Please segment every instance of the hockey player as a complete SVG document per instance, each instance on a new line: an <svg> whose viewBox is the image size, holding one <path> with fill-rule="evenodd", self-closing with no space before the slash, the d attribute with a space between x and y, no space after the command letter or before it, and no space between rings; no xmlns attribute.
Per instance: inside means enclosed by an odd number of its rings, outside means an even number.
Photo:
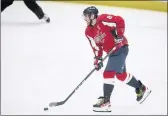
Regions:
<svg viewBox="0 0 168 116"><path fill-rule="evenodd" d="M46 21L48 24L50 22L50 18L44 13L42 9L36 2L36 0L23 0L25 4L38 18L39 19L41 20L42 19ZM11 5L12 5L14 0L1 0L1 12L6 8Z"/></svg>
<svg viewBox="0 0 168 116"><path fill-rule="evenodd" d="M126 71L126 66L125 61L128 54L129 49L128 46L128 42L125 36L124 37L125 25L124 19L120 16L116 16L111 14L104 14L98 15L98 10L96 7L92 6L91 7L87 7L83 12L84 20L86 21L87 25L85 32L86 37L87 37L92 48L95 56L94 59L94 65L96 70L100 70L103 66L102 59L103 52L104 50L107 54L113 47L117 47L115 51L111 54L110 55L106 66L103 74L104 80L103 91L104 95L99 97L97 102L93 106L93 111L102 112L110 112L111 110L111 106L110 99L112 92L114 88L114 77L116 76L117 79L121 81L134 88L135 90L136 96L136 100L141 103L143 102L150 93L151 92L141 81L136 79L135 76L132 75Z"/></svg>

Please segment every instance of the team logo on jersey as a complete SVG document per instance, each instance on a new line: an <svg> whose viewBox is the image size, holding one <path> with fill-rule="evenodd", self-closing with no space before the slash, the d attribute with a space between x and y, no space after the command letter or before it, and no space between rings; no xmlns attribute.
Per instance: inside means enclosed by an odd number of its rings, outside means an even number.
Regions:
<svg viewBox="0 0 168 116"><path fill-rule="evenodd" d="M106 35L106 34L102 32L99 30L98 29L96 36L94 38L95 43L104 43L104 39L103 39Z"/></svg>

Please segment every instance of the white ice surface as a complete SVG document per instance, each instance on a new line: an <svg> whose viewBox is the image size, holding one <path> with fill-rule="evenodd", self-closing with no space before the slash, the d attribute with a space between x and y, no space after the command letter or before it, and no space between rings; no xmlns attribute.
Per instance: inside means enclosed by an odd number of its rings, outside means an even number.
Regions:
<svg viewBox="0 0 168 116"><path fill-rule="evenodd" d="M130 50L127 59L127 70L134 75L144 83L152 90L151 94L143 104L139 105L136 101L135 90L117 81L117 83L111 98L112 108L112 113L98 113L92 112L92 106L97 97L102 96L102 92L103 76L102 78L103 69L99 72L95 72L75 93L64 105L53 108L46 112L42 109L47 106L50 101L63 101L71 92L85 77L93 68L93 54L90 46L84 34L85 27L86 25L82 18L82 10L89 5L77 5L52 2L39 2L39 4L43 9L51 18L51 24L41 23L33 13L25 6L23 2L17 2L15 1L13 5L7 8L1 15L1 96L1 114L6 115L18 114L27 115L35 114L44 115L48 115L52 114L56 115L61 114L81 114L110 115L125 114L129 115L134 114L153 114L167 114L167 42L167 14L165 13L157 12L110 7L97 6L101 13L110 13L121 16L125 19L126 25L126 32L130 46Z"/></svg>

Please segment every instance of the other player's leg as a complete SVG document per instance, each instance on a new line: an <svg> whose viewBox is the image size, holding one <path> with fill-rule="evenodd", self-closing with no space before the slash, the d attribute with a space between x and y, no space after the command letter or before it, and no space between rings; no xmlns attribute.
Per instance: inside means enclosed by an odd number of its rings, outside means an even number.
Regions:
<svg viewBox="0 0 168 116"><path fill-rule="evenodd" d="M39 19L42 19L49 23L50 22L50 18L44 13L41 7L37 4L36 0L23 0L25 4Z"/></svg>
<svg viewBox="0 0 168 116"><path fill-rule="evenodd" d="M14 0L1 0L1 12L5 11L3 10L5 9L9 6L12 5Z"/></svg>

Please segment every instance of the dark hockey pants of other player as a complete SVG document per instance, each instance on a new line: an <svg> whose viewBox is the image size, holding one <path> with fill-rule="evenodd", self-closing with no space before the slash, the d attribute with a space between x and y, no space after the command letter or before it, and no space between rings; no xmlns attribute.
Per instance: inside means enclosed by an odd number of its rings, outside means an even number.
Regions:
<svg viewBox="0 0 168 116"><path fill-rule="evenodd" d="M42 19L43 18L45 14L42 9L36 2L36 0L23 0L26 6L40 19ZM5 10L4 9L13 4L14 0L1 0L1 12Z"/></svg>

